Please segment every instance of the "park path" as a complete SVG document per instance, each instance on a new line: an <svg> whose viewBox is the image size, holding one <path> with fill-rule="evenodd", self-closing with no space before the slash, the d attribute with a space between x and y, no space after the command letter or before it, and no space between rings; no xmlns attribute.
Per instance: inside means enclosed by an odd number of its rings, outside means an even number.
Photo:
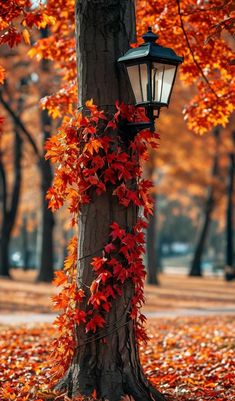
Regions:
<svg viewBox="0 0 235 401"><path fill-rule="evenodd" d="M146 318L172 318L179 317L206 316L210 316L231 315L235 317L235 307L231 308L225 307L226 308L196 309L179 309L160 311L145 311ZM0 315L0 324L5 325L31 324L42 323L52 323L57 315L53 314L38 313L28 314L18 314L4 314Z"/></svg>

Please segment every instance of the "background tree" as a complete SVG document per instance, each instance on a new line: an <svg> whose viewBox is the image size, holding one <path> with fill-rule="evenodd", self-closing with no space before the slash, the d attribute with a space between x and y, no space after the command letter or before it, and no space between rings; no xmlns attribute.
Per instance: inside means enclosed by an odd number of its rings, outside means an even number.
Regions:
<svg viewBox="0 0 235 401"><path fill-rule="evenodd" d="M13 95L6 97L6 91L1 96L1 104L7 112L17 130L19 136L23 138L31 146L30 153L33 149L33 160L37 164L41 178L42 213L40 219L41 231L40 252L39 274L38 281L51 281L53 277L53 243L52 239L53 219L52 213L47 207L47 203L45 198L47 191L51 185L52 175L49 162L45 161L43 147L47 138L49 137L52 129L47 111L38 109L33 111L33 114L36 130L29 118L28 110L33 109L35 102L39 101L43 85L40 78L40 85L37 85L40 90L39 97L34 84L31 80L31 71L35 67L31 65L29 60L22 64L18 59L21 55L22 47L19 52L14 52L13 57L9 57L15 70L15 74L22 74L22 70L27 71L27 78L18 78L22 81L27 82L27 91L20 89L19 94L21 100L21 94L24 98L24 105L20 116L14 108L14 85L18 84L12 80L12 82L8 89ZM43 135L42 146L36 136L40 137L40 118ZM34 74L43 79L43 73L37 69L38 75L34 72ZM12 229L15 223L15 218L12 224ZM8 244L10 240L10 233L8 239ZM22 156L26 157L25 151ZM17 146L15 151L18 152ZM18 101L16 96L16 102ZM16 198L19 200L19 196ZM5 234L4 238L7 238Z"/></svg>
<svg viewBox="0 0 235 401"><path fill-rule="evenodd" d="M157 196L154 189L152 193L153 203L153 213L150 217L146 235L146 256L147 260L146 264L147 270L147 283L152 284L158 285L159 281L157 275L159 271L159 261L160 263L159 253L157 249L157 229L156 225L157 221ZM150 153L149 159L145 165L145 173L148 178L153 181L154 180L155 166L154 158L156 157L154 153Z"/></svg>
<svg viewBox="0 0 235 401"><path fill-rule="evenodd" d="M0 254L0 275L10 277L9 248L11 235L15 222L18 209L22 177L22 139L16 122L13 126L14 131L13 148L13 181L11 194L9 190L9 182L7 182L7 177L2 155L1 156L1 162L2 192L2 212L1 231ZM24 106L24 102L21 93L16 101L16 112L18 117L21 113ZM26 85L26 81L22 79L19 86Z"/></svg>
<svg viewBox="0 0 235 401"><path fill-rule="evenodd" d="M203 218L203 222L201 228L201 232L199 232L199 235L190 272L190 276L202 276L201 264L201 260L203 252L205 246L205 242L208 234L209 227L211 220L213 210L215 206L215 185L219 172L219 150L220 132L218 128L213 131L213 133L215 140L216 145L215 146L215 150L213 163L212 170L211 174L214 181L208 189L208 193L207 198L205 204L205 210Z"/></svg>
<svg viewBox="0 0 235 401"><path fill-rule="evenodd" d="M235 155L233 150L228 154L229 162L228 170L227 191L227 202L226 225L226 254L225 275L225 279L229 281L230 280L235 278L234 259L234 212L234 194L235 160ZM235 145L235 133L234 131L231 133L233 145Z"/></svg>
<svg viewBox="0 0 235 401"><path fill-rule="evenodd" d="M2 96L2 104L17 128L23 138L30 143L38 161L38 166L41 172L42 204L41 232L39 270L38 281L51 281L53 276L53 243L52 239L53 221L52 212L48 210L45 198L46 193L51 184L52 177L52 173L50 169L50 163L44 159L44 152L40 150L41 146L37 139L39 126L39 121L36 115L37 124L32 125L32 129L33 135L30 131L32 122L27 117L27 108L33 108L33 104L29 105L33 97L35 100L35 87L39 88L39 98L45 95L42 91L46 84L42 84L42 80L48 79L48 75L51 69L47 68L49 61L43 61L41 67L37 68L36 64L23 55L23 51L25 55L25 47L21 46L15 51L8 51L7 58L4 64L9 73L13 66L16 71L23 69L25 74L28 74L27 80L31 81L29 87L30 91L26 105L26 111L23 118L16 115L14 109L6 98ZM1 10L1 28L3 31L1 38L1 43L6 43L11 47L18 44L23 40L28 46L30 43L30 34L26 26L30 28L34 26L42 30L49 23L53 23L54 19L47 14L43 6L31 8L31 1L21 2L19 7L12 3L10 3L7 11L4 4ZM44 132L43 147L46 140L50 134L52 127L47 112L44 110L40 111L42 131ZM35 84L40 75L40 86ZM7 52L6 47L3 47L6 55ZM33 36L39 36L35 32ZM11 60L11 66L7 60ZM35 109L32 114L35 116ZM35 86L32 85L33 79ZM54 87L50 85L51 90ZM20 60L24 58L23 62Z"/></svg>
<svg viewBox="0 0 235 401"><path fill-rule="evenodd" d="M43 154L40 161L41 185L42 195L41 221L39 235L39 246L40 250L39 255L39 271L37 279L38 281L51 282L54 275L53 271L54 261L54 245L53 238L54 218L52 212L48 207L46 196L48 189L51 187L53 178L51 165L48 159L46 161ZM48 60L42 60L39 68L40 90L40 98L44 98L48 93L48 78L50 75L50 64ZM41 128L43 133L42 146L44 150L46 142L51 137L51 131L53 127L51 118L48 114L47 110L44 109L40 111ZM43 39L48 37L48 31L46 28L40 31L40 35Z"/></svg>

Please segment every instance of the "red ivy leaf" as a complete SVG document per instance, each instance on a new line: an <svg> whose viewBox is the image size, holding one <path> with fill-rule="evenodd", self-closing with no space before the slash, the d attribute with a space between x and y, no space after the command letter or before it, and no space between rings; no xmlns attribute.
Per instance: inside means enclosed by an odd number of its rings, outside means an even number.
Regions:
<svg viewBox="0 0 235 401"><path fill-rule="evenodd" d="M106 302L107 300L106 296L100 291L98 291L92 295L91 296L89 299L88 304L92 304L96 310L97 309L98 309L102 301Z"/></svg>
<svg viewBox="0 0 235 401"><path fill-rule="evenodd" d="M104 303L102 304L102 308L107 312L109 312L109 311L111 307L111 303L109 302Z"/></svg>
<svg viewBox="0 0 235 401"><path fill-rule="evenodd" d="M96 315L87 323L86 328L86 332L93 331L94 334L99 326L101 329L105 324L105 320L102 316L98 315Z"/></svg>
<svg viewBox="0 0 235 401"><path fill-rule="evenodd" d="M111 235L113 240L118 239L116 238L122 239L125 235L125 230L120 228L118 224L119 223L114 222L110 227L113 229L110 235Z"/></svg>
<svg viewBox="0 0 235 401"><path fill-rule="evenodd" d="M115 250L117 248L111 243L110 243L106 245L105 248L104 247L106 253L110 253L110 252Z"/></svg>
<svg viewBox="0 0 235 401"><path fill-rule="evenodd" d="M111 285L108 285L105 289L105 295L107 298L111 296L114 300L116 298L115 295L115 294Z"/></svg>
<svg viewBox="0 0 235 401"><path fill-rule="evenodd" d="M85 323L86 321L86 312L85 312L81 310L76 310L76 312L74 316L74 321L78 324L82 323L81 322Z"/></svg>
<svg viewBox="0 0 235 401"><path fill-rule="evenodd" d="M97 271L101 269L107 260L106 258L102 257L94 257L92 262L91 263L92 267L93 265L94 271Z"/></svg>

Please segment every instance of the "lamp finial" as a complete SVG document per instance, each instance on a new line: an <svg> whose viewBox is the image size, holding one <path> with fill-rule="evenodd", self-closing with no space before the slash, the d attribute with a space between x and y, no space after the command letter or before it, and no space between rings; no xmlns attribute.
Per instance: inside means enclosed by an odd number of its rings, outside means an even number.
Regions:
<svg viewBox="0 0 235 401"><path fill-rule="evenodd" d="M152 43L156 42L157 38L158 40L158 35L156 35L156 34L152 32L152 28L150 27L148 27L148 31L143 35L142 34L142 38L143 38L145 43Z"/></svg>

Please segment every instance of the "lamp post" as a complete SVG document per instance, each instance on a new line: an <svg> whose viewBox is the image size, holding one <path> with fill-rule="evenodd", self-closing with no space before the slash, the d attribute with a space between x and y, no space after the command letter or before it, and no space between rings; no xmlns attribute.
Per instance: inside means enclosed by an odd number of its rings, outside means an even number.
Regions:
<svg viewBox="0 0 235 401"><path fill-rule="evenodd" d="M171 48L167 48L155 43L158 38L158 36L152 32L152 28L148 28L148 32L143 35L144 43L136 48L129 49L123 56L118 59L118 62L122 63L125 65L129 78L136 102L135 107L144 107L146 115L150 121L148 122L137 122L129 123L128 127L133 127L137 132L142 129L147 128L154 130L154 120L159 117L160 109L163 107L168 107L170 100L172 91L174 84L177 71L178 65L183 62L183 57L178 56Z"/></svg>

